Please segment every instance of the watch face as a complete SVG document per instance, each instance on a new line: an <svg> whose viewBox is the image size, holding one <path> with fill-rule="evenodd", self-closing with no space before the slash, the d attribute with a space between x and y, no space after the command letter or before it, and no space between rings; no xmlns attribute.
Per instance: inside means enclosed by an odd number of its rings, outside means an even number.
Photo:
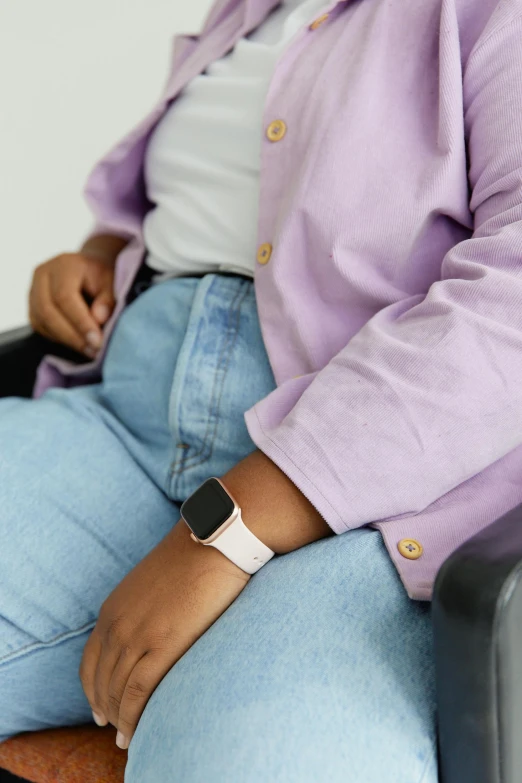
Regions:
<svg viewBox="0 0 522 783"><path fill-rule="evenodd" d="M181 514L196 537L202 540L209 538L231 515L234 510L234 503L228 494L215 478L209 478L190 496L185 500L181 507Z"/></svg>

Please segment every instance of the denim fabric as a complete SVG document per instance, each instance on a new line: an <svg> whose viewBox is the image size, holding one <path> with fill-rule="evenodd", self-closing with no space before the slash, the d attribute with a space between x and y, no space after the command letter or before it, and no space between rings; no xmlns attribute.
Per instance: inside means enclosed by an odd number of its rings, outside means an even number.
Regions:
<svg viewBox="0 0 522 783"><path fill-rule="evenodd" d="M179 503L208 476L221 474L254 449L242 413L276 386L260 333L253 282L239 277L208 275L201 278L178 278L150 287L124 311L110 342L102 383L68 390L50 389L38 400L0 399L0 740L22 731L85 723L92 717L77 674L82 652L103 601L128 572L159 542L179 517ZM147 705L129 749L125 783L269 783L316 783L436 783L435 710L430 607L408 599L377 530L363 528L310 545L283 557L275 557L252 580L230 608L166 675Z"/></svg>

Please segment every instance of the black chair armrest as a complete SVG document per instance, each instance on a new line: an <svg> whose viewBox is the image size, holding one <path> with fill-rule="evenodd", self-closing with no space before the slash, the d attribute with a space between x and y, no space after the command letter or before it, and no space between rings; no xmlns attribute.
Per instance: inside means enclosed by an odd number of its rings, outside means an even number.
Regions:
<svg viewBox="0 0 522 783"><path fill-rule="evenodd" d="M434 627L439 729L440 783L519 783L522 779L522 745L520 733L522 729L522 506L518 506L503 517L463 544L441 567L436 580L432 607Z"/></svg>
<svg viewBox="0 0 522 783"><path fill-rule="evenodd" d="M13 396L31 397L38 365L46 354L52 354L79 363L86 363L88 359L75 351L64 346L53 342L36 333L28 326L0 333L0 397Z"/></svg>
<svg viewBox="0 0 522 783"><path fill-rule="evenodd" d="M6 771L0 769L0 783L30 783L24 779L17 777Z"/></svg>
<svg viewBox="0 0 522 783"><path fill-rule="evenodd" d="M89 361L86 356L62 345L51 341L34 332L29 326L0 333L0 397L13 396L31 397L36 377L36 370L43 357L47 354L58 356L78 364L83 364ZM142 262L125 300L127 305L133 301L152 284L155 271Z"/></svg>

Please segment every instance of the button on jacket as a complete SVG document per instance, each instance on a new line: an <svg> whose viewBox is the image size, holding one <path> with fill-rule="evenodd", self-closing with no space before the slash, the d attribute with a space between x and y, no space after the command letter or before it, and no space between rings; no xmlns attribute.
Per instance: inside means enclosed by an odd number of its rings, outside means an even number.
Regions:
<svg viewBox="0 0 522 783"><path fill-rule="evenodd" d="M263 122L258 237L252 252L256 258L255 283L261 328L278 387L244 414L253 441L298 485L337 534L368 524L379 528L411 598L430 599L437 568L458 545L522 501L522 0L346 0L324 6L316 21L300 30L278 61L266 102ZM97 221L94 231L121 233L131 239L115 267L118 304L105 335L105 345L144 253L141 225L148 208L143 179L143 154L152 129L185 85L258 25L277 4L275 0L217 0L199 36L176 36L170 76L162 97L151 113L94 168L85 191ZM51 385L75 385L99 378L99 362L77 368L52 358L40 367L35 396Z"/></svg>

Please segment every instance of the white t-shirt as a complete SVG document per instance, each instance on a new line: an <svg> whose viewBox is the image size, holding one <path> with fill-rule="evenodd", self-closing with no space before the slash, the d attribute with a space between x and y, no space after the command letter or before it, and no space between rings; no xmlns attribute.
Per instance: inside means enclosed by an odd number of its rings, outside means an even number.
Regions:
<svg viewBox="0 0 522 783"><path fill-rule="evenodd" d="M148 265L166 276L206 272L231 271L253 276L256 252L263 112L266 96L276 62L290 40L304 25L312 22L325 5L325 0L284 0L255 31L238 42L232 51L209 66L206 72L195 77L169 108L151 136L145 158L145 179L149 198L155 205L144 220L144 234Z"/></svg>

